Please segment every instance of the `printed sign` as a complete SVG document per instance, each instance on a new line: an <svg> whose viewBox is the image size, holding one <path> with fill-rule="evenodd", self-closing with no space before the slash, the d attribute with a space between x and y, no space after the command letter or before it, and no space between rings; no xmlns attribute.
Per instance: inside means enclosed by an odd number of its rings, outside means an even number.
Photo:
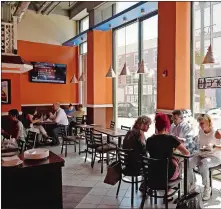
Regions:
<svg viewBox="0 0 221 209"><path fill-rule="evenodd" d="M217 88L221 88L221 76L216 76L218 77L211 77L199 78L198 81L198 89L210 89Z"/></svg>

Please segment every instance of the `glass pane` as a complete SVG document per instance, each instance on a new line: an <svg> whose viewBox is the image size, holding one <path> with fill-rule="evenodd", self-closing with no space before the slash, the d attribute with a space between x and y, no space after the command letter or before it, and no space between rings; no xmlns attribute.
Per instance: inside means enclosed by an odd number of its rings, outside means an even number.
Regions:
<svg viewBox="0 0 221 209"><path fill-rule="evenodd" d="M133 2L116 2L116 13L119 13L134 5L135 4L139 3L139 1L135 2L137 1Z"/></svg>
<svg viewBox="0 0 221 209"><path fill-rule="evenodd" d="M204 2L200 2L195 5L195 12L194 16L195 26L195 46L194 50L195 56L195 66L194 64L195 72L195 77L194 96L195 100L194 105L194 111L196 115L199 113L203 113L207 112L212 117L213 123L214 128L221 128L221 88L213 89L198 89L198 78L221 76L221 21L221 17L220 13L221 9L221 2ZM202 62L207 52L208 47L210 44L210 38L211 28L212 30L212 49L217 62L213 65L202 65ZM195 122L196 126L195 130L196 134L198 131L198 127L196 119ZM212 13L210 14L210 5L212 5ZM212 16L210 21L210 15Z"/></svg>
<svg viewBox="0 0 221 209"><path fill-rule="evenodd" d="M79 87L78 89L79 93L79 103L80 103L84 106L82 107L86 107L87 103L87 81L86 83L87 77L87 54L83 54L79 56L80 60L79 71L79 77L83 74L85 79L86 80L78 83Z"/></svg>
<svg viewBox="0 0 221 209"><path fill-rule="evenodd" d="M136 119L138 115L138 81L139 77L136 72L137 72L137 64L135 64L136 60L135 56L139 55L138 54L138 23L134 23L127 26L126 29L126 49L125 46L125 27L120 29L116 31L116 55L115 53L116 61L116 70L118 77L117 81L116 94L117 124L119 128L123 125L131 127ZM126 61L127 66L131 73L131 76L119 76L125 62ZM126 51L126 57L125 54L125 49Z"/></svg>
<svg viewBox="0 0 221 209"><path fill-rule="evenodd" d="M158 28L158 15L155 16L143 21L143 32L142 36L143 40L143 49L142 54L144 62L144 64L147 68L149 73L142 75L143 79L143 81L141 85L142 87L142 94L141 98L142 98L141 110L141 114L143 115L147 115L152 118L153 121L155 119L154 118L156 110L156 106L157 80L157 48ZM153 123L147 133L147 137L155 133L155 128L154 123Z"/></svg>
<svg viewBox="0 0 221 209"><path fill-rule="evenodd" d="M80 20L80 33L88 29L89 27L89 16L85 17L84 19Z"/></svg>

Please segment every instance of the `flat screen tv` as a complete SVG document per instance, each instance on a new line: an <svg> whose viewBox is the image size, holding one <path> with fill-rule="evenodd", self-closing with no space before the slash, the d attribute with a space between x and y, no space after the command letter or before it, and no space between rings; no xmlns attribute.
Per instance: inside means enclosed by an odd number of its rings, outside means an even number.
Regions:
<svg viewBox="0 0 221 209"><path fill-rule="evenodd" d="M30 72L29 70L29 77L31 82L40 83L50 83L65 84L66 82L66 74L67 66L64 64L56 64L40 62L32 62L33 68Z"/></svg>

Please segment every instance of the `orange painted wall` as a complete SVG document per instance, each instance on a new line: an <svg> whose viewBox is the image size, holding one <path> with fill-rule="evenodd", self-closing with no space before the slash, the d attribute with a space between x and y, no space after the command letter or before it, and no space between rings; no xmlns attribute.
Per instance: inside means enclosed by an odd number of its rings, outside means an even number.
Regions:
<svg viewBox="0 0 221 209"><path fill-rule="evenodd" d="M112 79L105 77L112 63L112 30L108 31L92 31L88 33L88 50L87 57L88 61L87 68L87 86L88 104L112 104Z"/></svg>
<svg viewBox="0 0 221 209"><path fill-rule="evenodd" d="M11 81L11 104L5 104L1 105L1 111L3 112L7 112L11 109L19 109L17 110L21 111L21 102L20 85L20 74L2 73L1 78L4 79L10 79Z"/></svg>
<svg viewBox="0 0 221 209"><path fill-rule="evenodd" d="M37 83L33 83L29 82L29 77L28 73L22 74L20 78L21 86L21 104L50 104L55 102L66 103L72 102L73 104L78 102L78 88L76 84L70 84L70 81L74 73L78 77L77 73L78 71L78 52L77 47L69 47L53 45L23 41L18 41L18 54L23 58L28 61L51 62L49 63L66 64L67 66L67 75L66 84L53 84Z"/></svg>
<svg viewBox="0 0 221 209"><path fill-rule="evenodd" d="M158 13L158 73L157 78L158 84L157 91L157 109L171 110L175 109L184 108L190 108L190 2L159 2L158 7L159 8ZM162 75L164 70L168 70L168 77L163 77Z"/></svg>

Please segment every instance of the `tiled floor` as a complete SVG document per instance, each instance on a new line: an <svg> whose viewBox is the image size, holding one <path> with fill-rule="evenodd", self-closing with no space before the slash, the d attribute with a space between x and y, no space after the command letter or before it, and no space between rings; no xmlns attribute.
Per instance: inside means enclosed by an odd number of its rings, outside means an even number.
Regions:
<svg viewBox="0 0 221 209"><path fill-rule="evenodd" d="M70 206L70 209L75 207L76 208L131 208L130 201L131 190L130 189L130 185L122 182L118 198L116 196L117 184L113 186L103 183L106 172L106 166L104 166L104 172L105 173L101 174L100 169L100 163L96 162L93 169L91 168L90 161L90 155L85 164L84 162L85 154L78 155L78 153L74 153L73 149L70 145L68 148L68 155L65 159L65 166L63 169L63 185L75 186L82 187L92 187L89 193L82 199L78 205L74 205ZM213 196L209 201L204 203L206 208L221 208L221 182L219 181L213 180ZM149 197L145 204L145 208L165 208L161 200L159 200L157 206L150 204ZM134 208L139 208L141 200L141 193L139 192L135 194L134 203ZM60 155L61 146L55 147L49 147L49 149L60 156L64 157L64 155ZM197 180L198 190L202 190L201 184L201 180L200 176L197 176ZM169 204L169 208L176 208L176 204ZM84 149L83 145L81 149Z"/></svg>

